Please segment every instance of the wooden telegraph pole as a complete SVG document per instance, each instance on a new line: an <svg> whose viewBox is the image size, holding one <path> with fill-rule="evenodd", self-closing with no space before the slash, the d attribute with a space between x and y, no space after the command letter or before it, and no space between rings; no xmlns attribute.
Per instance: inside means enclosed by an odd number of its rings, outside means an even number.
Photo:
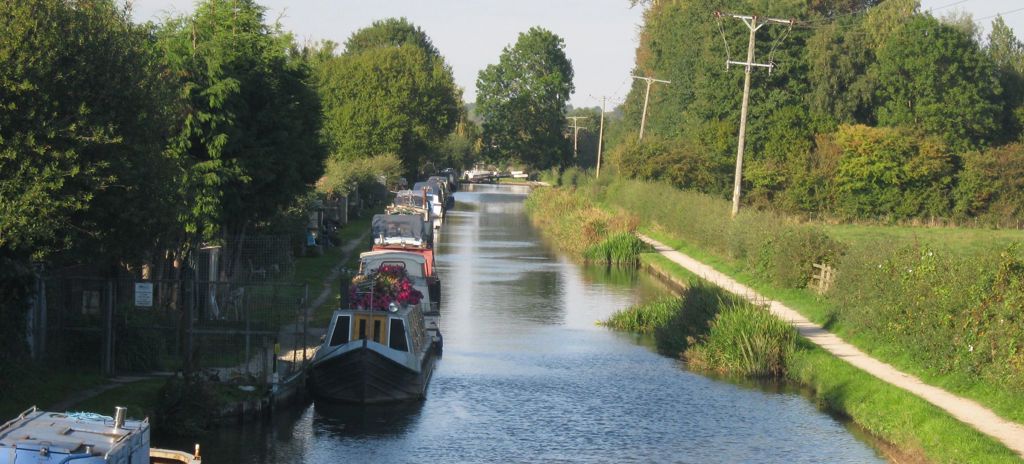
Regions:
<svg viewBox="0 0 1024 464"><path fill-rule="evenodd" d="M644 132L649 97L651 85L655 82L670 84L672 81L665 80L661 80L648 77L632 76L635 79L640 79L646 81L646 90L640 130L638 140L642 140Z"/></svg>
<svg viewBox="0 0 1024 464"><path fill-rule="evenodd" d="M601 113L597 154L596 174L596 178L599 178L600 174L601 160L602 151L603 133L605 106L606 98L602 97Z"/></svg>
<svg viewBox="0 0 1024 464"><path fill-rule="evenodd" d="M573 123L572 127L573 131L574 151L574 158L577 158L577 145L578 133L580 129L586 130L586 128L578 125L578 120L583 119L588 119L587 117L577 116L567 116L567 119L572 119Z"/></svg>
<svg viewBox="0 0 1024 464"><path fill-rule="evenodd" d="M768 18L764 19L754 16L729 14L729 16L743 21L750 31L748 44L747 57L745 62L732 61L727 58L726 65L741 65L745 67L745 74L739 134L732 203L731 217L735 217L738 213L741 188L743 156L744 152L746 123L748 111L749 97L751 82L751 71L753 67L761 67L768 68L770 72L775 65L769 59L769 63L754 63L754 50L756 38L756 31L765 25L771 23L793 25L793 20L774 19ZM715 16L720 20L723 14L715 11Z"/></svg>

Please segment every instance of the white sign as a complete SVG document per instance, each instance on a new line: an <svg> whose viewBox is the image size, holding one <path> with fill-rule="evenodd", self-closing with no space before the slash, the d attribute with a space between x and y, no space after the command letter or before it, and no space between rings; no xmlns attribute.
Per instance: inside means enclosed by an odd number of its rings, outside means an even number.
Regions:
<svg viewBox="0 0 1024 464"><path fill-rule="evenodd" d="M136 307L146 307L148 308L153 306L153 283L145 282L147 283L135 283L134 302Z"/></svg>

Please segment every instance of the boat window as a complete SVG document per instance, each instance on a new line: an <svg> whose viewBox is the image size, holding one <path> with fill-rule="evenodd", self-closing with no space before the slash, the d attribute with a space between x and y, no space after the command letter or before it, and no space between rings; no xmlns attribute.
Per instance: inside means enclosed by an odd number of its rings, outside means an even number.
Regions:
<svg viewBox="0 0 1024 464"><path fill-rule="evenodd" d="M338 316L335 323L335 327L330 340L329 346L336 346L344 344L349 341L350 325L350 316Z"/></svg>
<svg viewBox="0 0 1024 464"><path fill-rule="evenodd" d="M408 351L408 345L405 332L404 321L401 319L392 318L390 322L389 347L399 351Z"/></svg>
<svg viewBox="0 0 1024 464"><path fill-rule="evenodd" d="M381 339L381 320L373 320L373 341L380 343Z"/></svg>
<svg viewBox="0 0 1024 464"><path fill-rule="evenodd" d="M366 319L359 319L358 322L358 339L365 339L366 337Z"/></svg>

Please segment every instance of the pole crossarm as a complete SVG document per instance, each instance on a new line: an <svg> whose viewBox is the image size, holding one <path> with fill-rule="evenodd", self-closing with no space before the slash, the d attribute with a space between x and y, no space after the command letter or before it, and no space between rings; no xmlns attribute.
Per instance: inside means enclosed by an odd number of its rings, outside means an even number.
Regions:
<svg viewBox="0 0 1024 464"><path fill-rule="evenodd" d="M769 63L755 63L754 58L754 53L756 38L756 32L766 24L783 24L792 27L795 23L794 19L763 18L753 15L724 14L717 11L713 14L719 23L719 27L728 54L728 42L725 36L724 30L721 26L721 17L726 16L741 20L749 29L748 47L746 61L741 62L732 60L727 56L726 65L727 70L731 64L745 67L745 72L738 139L731 214L733 218L738 214L741 190L743 158L744 154L746 125L747 120L752 69L756 67L767 68L770 74L775 65L771 60L774 47L769 55Z"/></svg>
<svg viewBox="0 0 1024 464"><path fill-rule="evenodd" d="M668 84L672 81L656 79L651 77L635 76L631 76L632 78L646 81L646 88L644 104L639 135L639 140L642 140L646 119L647 110L651 86L653 82Z"/></svg>

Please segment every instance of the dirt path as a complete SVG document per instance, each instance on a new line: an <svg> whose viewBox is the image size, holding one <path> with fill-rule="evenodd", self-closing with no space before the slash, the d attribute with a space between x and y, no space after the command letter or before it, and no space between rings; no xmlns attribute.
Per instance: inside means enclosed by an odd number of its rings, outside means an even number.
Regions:
<svg viewBox="0 0 1024 464"><path fill-rule="evenodd" d="M1001 418L989 409L972 400L955 395L943 389L926 384L914 376L904 373L889 365L873 358L778 301L768 300L752 289L702 263L647 236L639 234L639 238L655 247L657 252L702 278L755 303L767 306L773 314L795 327L800 334L827 351L856 367L886 382L910 392L944 410L957 419L998 440L1024 458L1024 426Z"/></svg>

